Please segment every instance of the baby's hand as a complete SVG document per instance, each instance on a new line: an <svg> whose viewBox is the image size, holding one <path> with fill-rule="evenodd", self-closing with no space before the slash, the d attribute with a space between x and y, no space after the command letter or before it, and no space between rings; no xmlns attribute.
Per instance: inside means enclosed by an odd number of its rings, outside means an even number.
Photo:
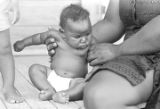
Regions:
<svg viewBox="0 0 160 109"><path fill-rule="evenodd" d="M66 93L62 91L60 92L55 93L52 97L53 101L64 104L67 104L69 101L69 95Z"/></svg>
<svg viewBox="0 0 160 109"><path fill-rule="evenodd" d="M15 42L13 46L15 51L18 52L22 51L24 48L25 47L23 43L21 42L23 41L18 41L16 42Z"/></svg>

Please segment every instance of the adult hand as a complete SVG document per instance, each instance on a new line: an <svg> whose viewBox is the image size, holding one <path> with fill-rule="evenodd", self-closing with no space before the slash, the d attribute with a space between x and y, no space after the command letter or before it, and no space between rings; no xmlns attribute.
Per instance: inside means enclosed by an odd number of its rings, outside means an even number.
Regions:
<svg viewBox="0 0 160 109"><path fill-rule="evenodd" d="M112 44L106 43L102 43L100 44L96 44L92 45L90 49L89 50L88 57L88 61L89 61L91 66L96 66L104 63L117 57L121 55L120 54L119 46Z"/></svg>
<svg viewBox="0 0 160 109"><path fill-rule="evenodd" d="M54 57L55 51L56 47L57 49L57 44L55 38L50 36L50 37L47 38L45 42L46 46L47 46L48 54L48 55L52 57L53 55Z"/></svg>
<svg viewBox="0 0 160 109"><path fill-rule="evenodd" d="M50 37L49 35L45 41L45 45L46 44L49 56L52 56L50 57L54 56L55 52L55 50L58 46L56 40L57 42L56 37L58 37L62 34L60 32L56 30L53 26L49 26L48 29L50 32L51 30L50 35Z"/></svg>

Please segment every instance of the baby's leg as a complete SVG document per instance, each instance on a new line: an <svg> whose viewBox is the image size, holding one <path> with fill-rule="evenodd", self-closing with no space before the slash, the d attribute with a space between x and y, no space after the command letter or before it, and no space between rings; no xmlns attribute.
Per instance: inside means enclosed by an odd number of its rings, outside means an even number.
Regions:
<svg viewBox="0 0 160 109"><path fill-rule="evenodd" d="M14 88L15 74L15 70L14 59L12 53L10 41L10 34L8 28L7 30L1 31L0 32L0 39L1 37L0 42L0 72L2 73L3 81L3 87L2 91L4 96L7 102L8 101L10 103L19 103L23 101L24 100L21 96L17 91L15 87Z"/></svg>
<svg viewBox="0 0 160 109"><path fill-rule="evenodd" d="M152 91L153 80L153 76L154 72L152 71L148 71L146 75L146 79L140 84L136 86L132 86L127 80L120 76L110 71L104 70L103 71L101 70L93 76L93 77L86 85L84 89L84 104L87 109L137 109L136 105L146 101L149 97Z"/></svg>
<svg viewBox="0 0 160 109"><path fill-rule="evenodd" d="M63 91L57 92L57 93L53 95L53 100L60 103L68 103L69 101L73 101L82 99L83 95L83 89L86 83L85 82L83 78L78 78L73 80L72 80L71 84L69 85L71 85L69 89Z"/></svg>
<svg viewBox="0 0 160 109"><path fill-rule="evenodd" d="M35 86L36 87L40 90L39 98L42 100L50 100L52 99L52 95L56 92L55 90L50 84L47 79L48 76L47 76L50 69L46 66L38 64L33 64L29 69L29 75L32 82Z"/></svg>

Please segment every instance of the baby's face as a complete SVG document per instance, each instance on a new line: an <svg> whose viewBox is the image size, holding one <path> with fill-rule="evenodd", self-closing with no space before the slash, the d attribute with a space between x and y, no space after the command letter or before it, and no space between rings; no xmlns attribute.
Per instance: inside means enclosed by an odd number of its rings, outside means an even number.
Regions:
<svg viewBox="0 0 160 109"><path fill-rule="evenodd" d="M70 19L67 20L67 23L64 29L64 33L66 42L72 47L76 49L83 49L88 48L89 45L91 41L91 35L92 37L91 32L92 32L90 19L88 17L87 19L76 21L74 21Z"/></svg>

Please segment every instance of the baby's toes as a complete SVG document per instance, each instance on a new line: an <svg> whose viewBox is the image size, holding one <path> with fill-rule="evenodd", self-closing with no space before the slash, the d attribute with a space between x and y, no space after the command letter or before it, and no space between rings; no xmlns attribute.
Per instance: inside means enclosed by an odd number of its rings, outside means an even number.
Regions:
<svg viewBox="0 0 160 109"><path fill-rule="evenodd" d="M14 104L15 103L21 103L25 100L24 99L23 97L16 97L10 96L12 97L9 97L7 101L10 103Z"/></svg>
<svg viewBox="0 0 160 109"><path fill-rule="evenodd" d="M60 103L65 104L69 102L69 96L65 93L57 93L53 95L52 98L54 101Z"/></svg>
<svg viewBox="0 0 160 109"><path fill-rule="evenodd" d="M15 101L14 97L10 96L12 97L8 97L7 102L11 103L12 104L16 103L16 99Z"/></svg>
<svg viewBox="0 0 160 109"><path fill-rule="evenodd" d="M16 102L17 103L21 103L25 100L24 99L23 97L18 97L20 98L15 98Z"/></svg>
<svg viewBox="0 0 160 109"><path fill-rule="evenodd" d="M46 93L39 93L39 99L43 101L47 100L47 98L45 94Z"/></svg>
<svg viewBox="0 0 160 109"><path fill-rule="evenodd" d="M52 99L53 91L49 90L44 91L43 89L42 91L40 91L39 95L39 99L43 101L47 100L51 100Z"/></svg>

